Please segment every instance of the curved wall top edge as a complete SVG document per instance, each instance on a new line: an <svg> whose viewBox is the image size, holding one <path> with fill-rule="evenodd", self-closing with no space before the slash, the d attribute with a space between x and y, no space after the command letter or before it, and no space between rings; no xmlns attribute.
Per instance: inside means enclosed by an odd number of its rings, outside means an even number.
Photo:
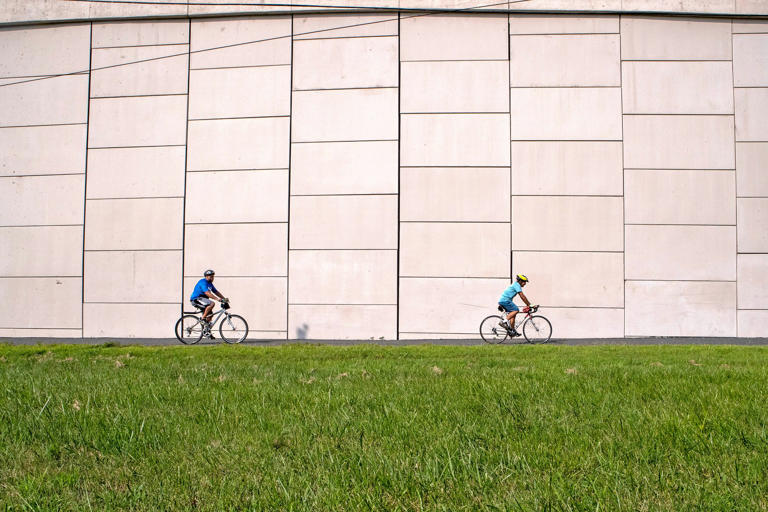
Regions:
<svg viewBox="0 0 768 512"><path fill-rule="evenodd" d="M467 12L511 13L584 14L614 14L752 17L768 17L768 1L762 0L529 0L496 3L492 0L244 0L191 0L191 5L179 0L156 0L159 5L83 1L57 0L4 0L0 5L0 26L64 22L120 20L120 19L165 18L279 14L304 14L352 12L428 10L442 11L463 10ZM205 3L262 3L258 7L226 5L193 5Z"/></svg>

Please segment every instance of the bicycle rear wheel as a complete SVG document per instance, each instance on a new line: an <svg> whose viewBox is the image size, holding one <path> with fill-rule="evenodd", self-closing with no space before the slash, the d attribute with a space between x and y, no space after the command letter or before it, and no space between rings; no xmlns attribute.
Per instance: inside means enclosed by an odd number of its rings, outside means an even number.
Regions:
<svg viewBox="0 0 768 512"><path fill-rule="evenodd" d="M183 315L177 322L175 328L175 333L178 340L185 344L195 344L199 342L203 335L203 326L200 320L200 318L194 315Z"/></svg>
<svg viewBox="0 0 768 512"><path fill-rule="evenodd" d="M482 338L486 343L493 344L498 344L503 342L508 336L507 330L498 324L502 321L502 317L496 315L492 315L482 320L480 327L480 333Z"/></svg>
<svg viewBox="0 0 768 512"><path fill-rule="evenodd" d="M550 341L552 332L551 324L548 319L542 316L532 316L523 323L523 334L526 340L530 343L545 343Z"/></svg>
<svg viewBox="0 0 768 512"><path fill-rule="evenodd" d="M239 343L247 337L249 329L246 321L243 317L233 314L225 317L219 325L219 332L224 342L232 344Z"/></svg>

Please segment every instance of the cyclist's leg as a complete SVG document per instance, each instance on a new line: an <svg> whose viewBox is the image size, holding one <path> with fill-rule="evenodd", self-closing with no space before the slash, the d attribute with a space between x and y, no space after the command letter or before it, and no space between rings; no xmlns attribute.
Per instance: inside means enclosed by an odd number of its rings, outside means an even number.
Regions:
<svg viewBox="0 0 768 512"><path fill-rule="evenodd" d="M509 302L500 303L507 313L506 317L511 327L513 332L516 332L515 327L515 318L518 312L519 312L519 308L515 304L510 301Z"/></svg>

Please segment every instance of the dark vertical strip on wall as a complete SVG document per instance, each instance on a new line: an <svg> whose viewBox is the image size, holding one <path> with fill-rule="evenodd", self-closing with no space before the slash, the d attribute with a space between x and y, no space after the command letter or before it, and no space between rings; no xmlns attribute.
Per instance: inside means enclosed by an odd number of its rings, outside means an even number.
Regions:
<svg viewBox="0 0 768 512"><path fill-rule="evenodd" d="M294 24L295 16L291 14L291 42L290 69L289 112L288 169L288 185L287 198L288 202L287 211L287 228L286 251L286 339L290 339L289 327L290 305L289 289L290 275L289 269L290 267L290 231L291 219L290 215L291 199L291 184L292 162L292 108L294 65Z"/></svg>
<svg viewBox="0 0 768 512"><path fill-rule="evenodd" d="M507 36L508 56L507 55L508 62L507 85L509 118L508 123L510 130L510 136L508 137L509 153L509 173L510 181L509 196L510 202L508 214L509 214L510 256L509 275L510 281L514 273L514 265L512 235L512 228L513 224L512 213L512 204L513 198L512 193L513 189L512 187L513 175L512 171L513 157L511 145L511 115L512 111L511 104L511 38L511 13L507 13L507 24L508 32Z"/></svg>
<svg viewBox="0 0 768 512"><path fill-rule="evenodd" d="M90 106L92 78L92 58L93 48L92 44L93 28L93 23L89 23L89 28L90 32L89 37L89 61L88 84L87 112L86 121L85 161L84 168L83 208L82 242L81 262L81 338L84 338L84 305L85 259L86 221L87 195L88 159L88 153L90 126Z"/></svg>
<svg viewBox="0 0 768 512"><path fill-rule="evenodd" d="M621 145L622 179L622 246L623 292L623 336L626 336L627 326L627 318L626 311L627 307L626 300L626 285L627 281L626 276L626 198L625 175L624 150L624 123L623 100L623 70L622 41L621 26L622 16L618 15L619 29L619 67L620 89L621 113Z"/></svg>
<svg viewBox="0 0 768 512"><path fill-rule="evenodd" d="M183 315L184 302L185 254L186 215L187 176L189 147L188 149L189 119L190 84L191 80L191 35L192 29L191 22L191 18L188 18L188 60L187 73L188 77L187 90L186 122L185 145L184 180L184 186L182 204L182 250L181 273L180 306L180 316Z"/></svg>
<svg viewBox="0 0 768 512"><path fill-rule="evenodd" d="M739 337L739 309L738 288L739 276L738 272L739 266L738 262L739 258L738 216L738 196L739 198L737 176L738 176L737 155L738 146L736 140L736 132L735 115L736 105L735 90L734 55L734 45L733 18L730 19L731 31L731 68L733 107L733 120L734 132L733 136L734 152L734 163L733 167L734 191L735 199L734 206L735 210L736 240L736 294L735 303L736 313L735 336Z"/></svg>
<svg viewBox="0 0 768 512"><path fill-rule="evenodd" d="M396 340L399 340L400 328L399 330L400 308L400 242L401 220L401 78L402 72L401 49L401 13L398 11L398 33L397 37L398 51L398 129L397 146L398 197L397 226L396 277L396 301L397 305L396 312Z"/></svg>

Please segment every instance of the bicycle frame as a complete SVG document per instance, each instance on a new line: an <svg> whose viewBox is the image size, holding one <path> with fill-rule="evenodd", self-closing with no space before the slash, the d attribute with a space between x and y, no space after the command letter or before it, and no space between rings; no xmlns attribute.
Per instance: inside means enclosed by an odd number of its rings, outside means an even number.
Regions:
<svg viewBox="0 0 768 512"><path fill-rule="evenodd" d="M212 313L212 318L210 323L212 331L222 314L229 316L226 309L222 308ZM199 315L202 321L202 311L197 311L195 312L183 312L187 314Z"/></svg>

